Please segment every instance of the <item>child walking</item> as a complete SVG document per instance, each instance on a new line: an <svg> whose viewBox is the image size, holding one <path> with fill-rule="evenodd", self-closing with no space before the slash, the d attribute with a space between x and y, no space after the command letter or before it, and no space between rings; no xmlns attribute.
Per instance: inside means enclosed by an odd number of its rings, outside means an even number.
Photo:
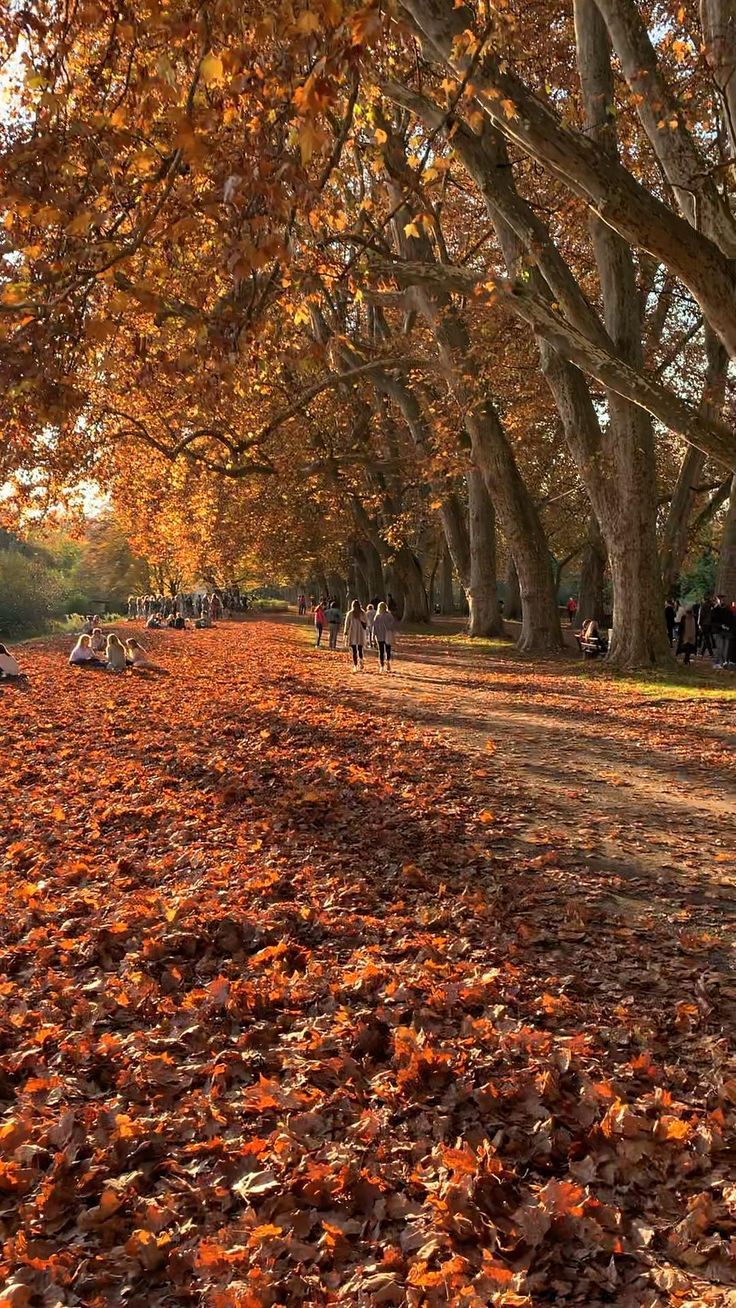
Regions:
<svg viewBox="0 0 736 1308"><path fill-rule="evenodd" d="M374 624L376 615L376 610L373 604L368 604L365 614L366 622L366 635L368 647L375 648Z"/></svg>

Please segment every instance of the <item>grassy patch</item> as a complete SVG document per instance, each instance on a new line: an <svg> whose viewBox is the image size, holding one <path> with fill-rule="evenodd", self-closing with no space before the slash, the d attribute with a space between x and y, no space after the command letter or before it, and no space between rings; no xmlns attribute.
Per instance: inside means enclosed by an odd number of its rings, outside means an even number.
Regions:
<svg viewBox="0 0 736 1308"><path fill-rule="evenodd" d="M584 663L581 669L586 676L607 681L648 698L686 700L690 701L708 698L736 700L736 677L727 671L714 672L696 667L686 668L680 665L672 669L654 669L650 671L620 672L603 664Z"/></svg>

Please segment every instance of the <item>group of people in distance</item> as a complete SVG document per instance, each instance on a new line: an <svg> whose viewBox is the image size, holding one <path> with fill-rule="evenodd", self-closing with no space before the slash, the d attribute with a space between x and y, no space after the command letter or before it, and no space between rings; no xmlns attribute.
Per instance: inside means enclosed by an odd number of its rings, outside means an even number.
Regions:
<svg viewBox="0 0 736 1308"><path fill-rule="evenodd" d="M167 596L161 595L128 596L127 615L129 620L143 619L149 627L163 626L182 627L187 624L208 626L232 612L246 612L249 606L248 596L241 593L239 587L235 587L207 592L179 593Z"/></svg>
<svg viewBox="0 0 736 1308"><path fill-rule="evenodd" d="M736 601L729 604L724 595L713 597L708 596L698 603L684 602L678 606L674 599L667 599L665 606L665 618L670 644L674 646L676 655L683 654L683 662L688 665L694 655L711 655L713 669L728 669L736 667Z"/></svg>
<svg viewBox="0 0 736 1308"><path fill-rule="evenodd" d="M143 646L134 637L123 641L113 632L106 636L99 625L99 617L87 621L69 656L69 665L86 670L101 669L115 673L122 673L128 668L138 671L163 671L149 657Z"/></svg>
<svg viewBox="0 0 736 1308"><path fill-rule="evenodd" d="M366 646L379 649L379 672L392 673L392 653L396 643L395 636L397 624L391 601L378 601L368 604L364 610L356 598L349 606L343 622L339 598L328 599L323 596L313 606L313 617L316 635L316 646L320 648L324 629L328 629L328 644L330 650L337 650L338 636L342 625L345 648L350 648L354 673L364 669L364 651ZM301 603L304 597L300 595L298 603L300 616L306 612L306 605Z"/></svg>

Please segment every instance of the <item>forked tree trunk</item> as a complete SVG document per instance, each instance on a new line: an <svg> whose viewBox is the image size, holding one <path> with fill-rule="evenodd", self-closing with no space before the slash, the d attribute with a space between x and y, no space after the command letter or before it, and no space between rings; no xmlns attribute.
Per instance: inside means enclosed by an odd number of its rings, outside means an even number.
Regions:
<svg viewBox="0 0 736 1308"><path fill-rule="evenodd" d="M495 512L481 473L476 468L466 472L470 550L470 573L466 592L469 606L469 634L474 637L498 637L504 635L504 627L498 604L496 569L496 541Z"/></svg>
<svg viewBox="0 0 736 1308"><path fill-rule="evenodd" d="M430 619L428 600L420 565L415 555L407 545L403 545L397 552L393 561L392 574L396 587L400 591L403 602L402 622L428 623Z"/></svg>
<svg viewBox="0 0 736 1308"><path fill-rule="evenodd" d="M736 476L732 483L729 506L724 527L717 573L716 588L718 594L724 596L727 602L732 603L736 598Z"/></svg>
<svg viewBox="0 0 736 1308"><path fill-rule="evenodd" d="M356 561L363 577L365 586L365 597L361 596L361 601L373 602L375 596L384 597L383 564L378 550L371 540L363 539L355 547Z"/></svg>

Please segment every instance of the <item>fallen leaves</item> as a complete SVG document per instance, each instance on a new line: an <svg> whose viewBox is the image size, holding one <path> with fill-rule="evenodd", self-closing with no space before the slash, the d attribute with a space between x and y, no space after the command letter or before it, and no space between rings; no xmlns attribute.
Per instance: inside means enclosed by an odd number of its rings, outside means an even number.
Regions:
<svg viewBox="0 0 736 1308"><path fill-rule="evenodd" d="M394 714L389 721L336 679L324 694L325 665L302 653L288 628L248 622L207 632L156 635L155 654L173 673L166 686L121 677L112 700L101 703L99 682L75 678L52 643L28 651L34 694L3 696L6 815L3 842L0 1179L4 1300L14 1308L42 1302L100 1304L122 1297L151 1305L193 1302L231 1308L301 1304L532 1305L539 1303L724 1303L735 1278L736 1203L729 1179L736 1097L724 1026L730 995L714 937L696 921L688 927L692 949L679 947L684 921L651 911L646 924L631 923L579 889L586 870L565 860L562 831L552 858L498 848L512 823L487 756L452 750ZM50 764L57 742L64 741L63 768Z"/></svg>

